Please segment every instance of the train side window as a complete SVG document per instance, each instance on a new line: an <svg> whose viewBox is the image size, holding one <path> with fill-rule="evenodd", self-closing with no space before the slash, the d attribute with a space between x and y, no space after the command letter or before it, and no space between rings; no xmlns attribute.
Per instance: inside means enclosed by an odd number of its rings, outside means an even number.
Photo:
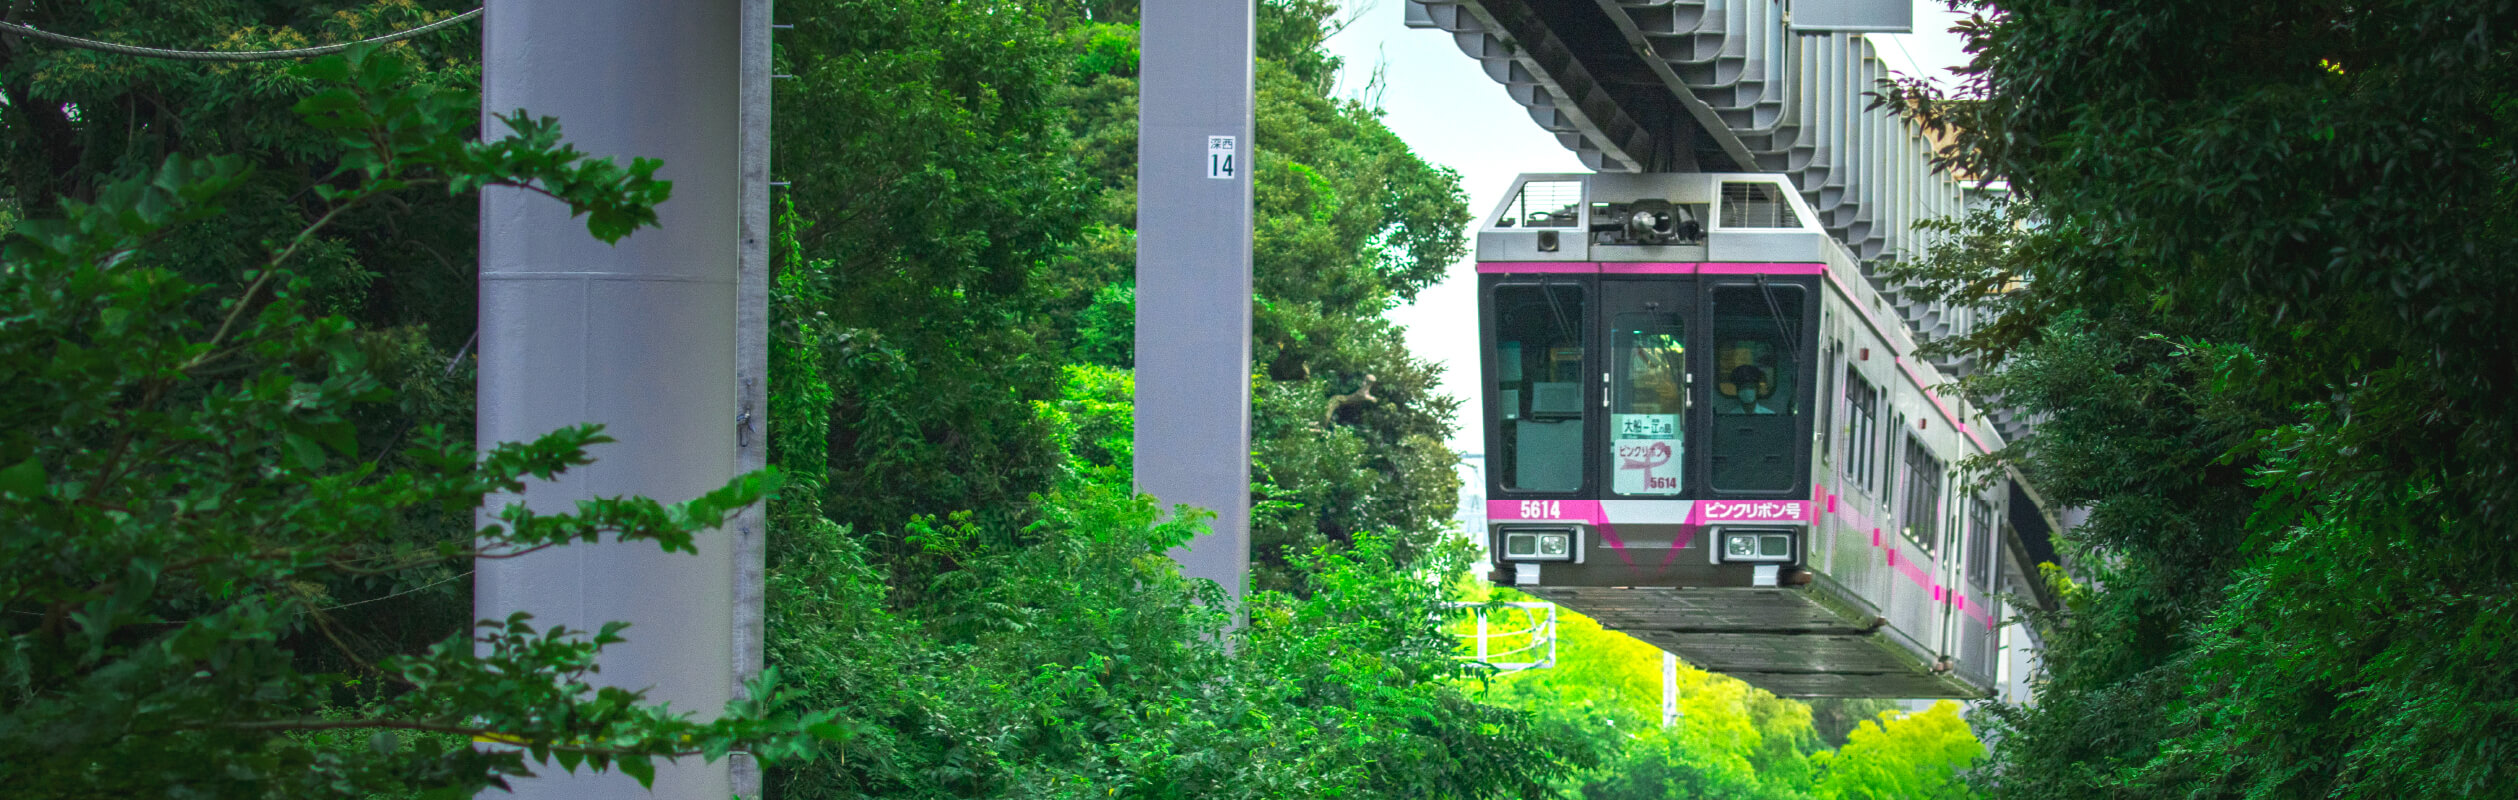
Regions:
<svg viewBox="0 0 2518 800"><path fill-rule="evenodd" d="M1969 510L1969 519L1965 557L1967 579L1979 587L1989 587L1991 583L1991 569L1994 559L1992 516L1993 512L1990 504L1980 497L1972 499Z"/></svg>
<svg viewBox="0 0 2518 800"><path fill-rule="evenodd" d="M1874 475L1875 449L1872 443L1877 435L1879 392L1851 366L1847 364L1843 378L1846 425L1845 461L1840 465L1847 481L1869 492L1876 492Z"/></svg>
<svg viewBox="0 0 2518 800"><path fill-rule="evenodd" d="M1910 435L1905 437L1905 494L1900 512L1901 532L1928 555L1939 549L1939 505L1944 467L1940 460L1933 457L1920 441Z"/></svg>
<svg viewBox="0 0 2518 800"><path fill-rule="evenodd" d="M1615 373L1611 386L1611 443L1608 466L1613 492L1624 495L1674 495L1682 492L1686 399L1684 328L1679 315L1659 313L1617 314L1611 327L1611 358Z"/></svg>
<svg viewBox="0 0 2518 800"><path fill-rule="evenodd" d="M1801 476L1794 461L1800 455L1796 442L1809 402L1807 387L1798 384L1802 372L1800 339L1804 318L1804 289L1798 285L1718 286L1710 292L1714 344L1711 407L1714 426L1711 440L1713 488L1726 491L1771 491L1795 489Z"/></svg>
<svg viewBox="0 0 2518 800"><path fill-rule="evenodd" d="M1583 363L1587 297L1579 285L1499 285L1493 293L1496 313L1496 428L1503 440L1490 446L1493 467L1507 490L1540 492L1573 492L1582 489L1584 401Z"/></svg>
<svg viewBox="0 0 2518 800"><path fill-rule="evenodd" d="M1817 428L1822 434L1817 437L1820 459L1824 462L1832 462L1834 454L1835 420L1837 403L1833 400L1827 386L1823 383L1819 388L1819 398L1818 409L1821 415ZM1838 362L1839 345L1834 341L1829 340L1819 361L1821 381L1833 378L1830 368Z"/></svg>

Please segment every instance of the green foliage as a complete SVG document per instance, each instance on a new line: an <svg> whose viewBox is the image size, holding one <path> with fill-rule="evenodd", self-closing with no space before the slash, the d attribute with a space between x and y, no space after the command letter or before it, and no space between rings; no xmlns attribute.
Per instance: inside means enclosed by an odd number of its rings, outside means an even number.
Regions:
<svg viewBox="0 0 2518 800"><path fill-rule="evenodd" d="M916 515L975 510L1001 531L1020 525L1031 494L1046 490L1060 468L1050 433L1030 409L1054 397L1060 380L1053 331L1044 324L1041 285L1083 224L1087 194L1068 167L1062 109L1051 101L1075 57L1069 43L1032 14L999 4L920 0L833 0L784 8L798 27L781 33L780 80L775 137L798 229L781 281L811 298L795 310L810 316L809 350L831 402L792 413L822 418L828 429L825 466L795 466L826 472L821 514L862 530L887 530Z"/></svg>
<svg viewBox="0 0 2518 800"><path fill-rule="evenodd" d="M832 402L810 413L828 420L824 516L860 530L886 530L913 516L972 511L998 531L1016 529L1061 470L1052 432L1028 408L1052 400L1061 361L1129 367L1134 359L1134 9L1041 1L1028 14L941 0L905 4L836 0L804 9L784 48L779 142L799 226L796 260L784 268L816 319L811 349ZM1455 175L1420 161L1363 106L1329 97L1323 81L1338 66L1318 46L1335 24L1332 3L1262 3L1257 193L1254 425L1257 572L1260 586L1298 588L1286 557L1372 531L1394 534L1402 559L1429 549L1447 523L1457 486L1444 440L1454 412L1430 366L1409 356L1383 312L1435 281L1464 251L1459 231L1468 218Z"/></svg>
<svg viewBox="0 0 2518 800"><path fill-rule="evenodd" d="M1135 4L822 1L796 10L793 38L783 37L779 162L794 184L781 210L772 348L772 458L797 476L773 507L770 659L846 734L811 765L772 775L787 797L1524 797L1597 761L1597 740L1574 723L1478 703L1460 688L1449 640L1434 630L1440 576L1459 566L1436 545L1454 498L1448 403L1434 399L1433 370L1409 357L1382 312L1432 282L1461 252L1457 179L1418 160L1363 107L1326 96L1328 3L1263 3L1259 166L1257 430L1261 589L1247 599L1248 626L1226 633L1215 586L1183 582L1165 553L1198 531L1199 511L1161 509L1132 492L1136 59Z"/></svg>
<svg viewBox="0 0 2518 800"><path fill-rule="evenodd" d="M1955 800L1976 796L1957 776L1982 756L1985 749L1969 730L1955 702L1944 700L1917 714L1882 711L1876 720L1863 722L1851 732L1847 744L1835 751L1813 758L1823 777L1813 795L1822 800Z"/></svg>
<svg viewBox="0 0 2518 800"><path fill-rule="evenodd" d="M1459 566L1433 538L1452 501L1447 409L1380 313L1435 279L1460 250L1457 180L1417 160L1362 107L1326 96L1338 64L1321 50L1335 7L1307 0L1263 6L1262 200L1263 371L1257 417L1268 431L1266 575L1301 592L1253 595L1250 626L1227 634L1214 587L1183 582L1166 557L1200 522L1130 493L1135 4L832 1L789 10L799 28L781 36L781 204L773 310L769 442L789 489L773 500L772 661L822 714L782 717L783 689L761 683L721 721L699 725L587 682L586 666L622 631L538 630L525 618L470 623L460 563L605 535L676 549L769 487L757 476L683 505L599 499L561 516L504 508L486 532L470 526L478 503L583 463L592 428L473 454L463 342L471 326L472 189L497 184L559 198L608 241L648 224L669 191L649 163L582 159L546 120L508 114L505 139L471 143L478 28L461 28L302 71L275 65L177 65L19 43L0 52L0 159L18 210L67 223L25 226L25 246L137 241L78 258L10 258L9 289L48 299L6 319L5 367L90 387L0 400L65 416L0 439L0 505L54 512L7 539L8 709L0 718L0 773L20 795L160 794L169 782L203 794L466 793L537 763L643 772L656 755L830 756L772 776L788 796L1513 797L1533 795L1599 761L1593 730L1475 701L1435 629L1438 576ZM139 41L253 49L330 41L439 18L452 10L393 0L335 9L224 0L165 11L101 2L22 9L18 21Z"/></svg>
<svg viewBox="0 0 2518 800"><path fill-rule="evenodd" d="M1820 742L1827 747L1842 747L1848 740L1851 733L1864 723L1876 719L1881 713L1895 710L1899 707L1894 701L1875 698L1812 698L1803 702L1809 707L1812 727Z"/></svg>
<svg viewBox="0 0 2518 800"><path fill-rule="evenodd" d="M910 521L903 535L924 557L908 564L874 557L866 538L825 520L795 520L793 499L777 501L785 533L772 541L770 655L812 706L839 710L834 727L847 733L810 765L774 774L782 797L909 797L1520 797L1591 762L1593 745L1572 725L1476 702L1457 687L1451 640L1430 626L1442 599L1433 576L1457 570L1457 561L1424 561L1404 569L1388 545L1368 537L1353 551L1311 553L1302 563L1315 589L1303 597L1264 592L1249 598L1250 625L1228 634L1216 586L1185 581L1165 553L1198 532L1202 517L1192 511L1162 521L1152 500L1128 491L1132 384L1123 371L1071 365L1059 399L1036 406L1071 461L1058 489L1034 501L1037 516L1020 538L984 530L968 516Z"/></svg>
<svg viewBox="0 0 2518 800"><path fill-rule="evenodd" d="M0 197L33 218L59 217L59 200L92 201L99 187L155 170L170 154L239 156L258 168L223 200L227 224L174 230L147 254L194 282L220 282L259 264L268 253L258 241L295 236L331 205L310 191L344 154L330 132L307 126L291 108L316 90L319 81L284 61L209 64L130 57L15 39L0 55L0 89L11 101L0 109ZM473 259L477 206L472 193L400 193L388 202L358 205L344 212L294 258L295 271L310 282L304 297L320 312L342 314L376 336L411 328L437 352L412 354L442 367L472 333L474 315ZM263 0L210 0L174 5L83 0L29 5L10 18L21 24L121 41L207 49L254 50L336 43L440 20L478 4L421 0L385 0L319 5ZM459 25L377 49L369 62L393 62L413 87L478 95L479 25ZM424 418L456 431L471 428L469 402ZM379 363L380 370L399 371L400 363Z"/></svg>
<svg viewBox="0 0 2518 800"><path fill-rule="evenodd" d="M1907 85L1888 101L1956 134L1955 166L2009 180L2022 199L2009 224L1961 223L1991 246L1913 274L2008 315L1991 333L1945 345L2005 365L1971 389L2046 420L2006 453L2059 502L2093 510L2074 536L2080 583L2063 612L2045 615L2047 680L2034 707L1991 709L1983 720L1998 729L1986 786L2001 797L2360 797L2507 795L2518 782L2505 733L2518 721L2509 609L2518 563L2507 544L2518 483L2518 379L2502 314L2518 304L2510 211L2518 108L2510 99L2513 10L2501 4L2445 1L2374 5L2025 2L1971 3L1972 75L1951 97Z"/></svg>
<svg viewBox="0 0 2518 800"><path fill-rule="evenodd" d="M1677 671L1678 717L1674 726L1662 728L1663 654L1659 649L1559 608L1555 666L1488 678L1479 697L1585 727L1620 746L1614 758L1558 782L1553 795L1586 800L1660 800L1666 798L1821 798L1970 797L1954 777L1983 751L1953 703L1944 702L1919 715L1905 715L1883 700L1864 704L1880 710L1854 726L1849 744L1830 752L1813 724L1812 706L1755 689L1738 680L1680 664Z"/></svg>
<svg viewBox="0 0 2518 800"><path fill-rule="evenodd" d="M573 216L586 216L589 233L610 245L637 229L658 224L654 206L669 199L671 183L652 177L662 162L638 157L625 169L607 159L592 159L561 141L556 118L533 118L522 110L498 117L513 132L507 138L477 143L457 136L464 119L477 113L477 98L451 88L395 91L411 83L411 69L403 60L362 56L355 59L326 59L309 63L300 73L325 86L294 106L312 128L331 134L342 153L332 172L310 188L317 198L333 202L353 201L359 196L442 182L449 194L463 194L488 186L516 187L567 203ZM402 174L416 166L432 167L444 174L438 179L407 178ZM352 174L360 180L349 190L328 183Z"/></svg>
<svg viewBox="0 0 2518 800"><path fill-rule="evenodd" d="M1045 404L1041 411L1058 433L1065 462L1082 477L1111 485L1123 485L1131 479L1133 466L1133 407L1134 379L1131 373L1094 364L1067 365L1065 387L1057 404Z"/></svg>
<svg viewBox="0 0 2518 800"><path fill-rule="evenodd" d="M354 405L343 412L380 471L414 468L401 452L412 429L434 426L467 443L473 427L472 362L463 356L475 327L476 194L468 191L397 191L371 202L340 204L322 196L360 178L335 169L367 148L342 148L340 134L309 125L293 108L326 85L284 61L218 64L135 58L12 38L0 58L0 185L0 216L64 219L63 202L96 202L100 188L156 173L169 157L235 159L248 168L221 198L218 221L163 229L131 259L200 286L230 286L240 274L260 269L275 249L291 245L289 292L315 316L341 316L356 326L349 336L379 382L396 390L392 402ZM320 6L268 0L217 0L171 5L81 0L17 8L13 22L124 41L213 49L264 49L340 42L441 19L474 4L380 0ZM347 607L336 614L364 648L414 653L469 623L469 577L462 569L442 569L407 584L376 580L334 582L325 588ZM373 50L361 69L402 71L412 103L429 103L434 90L477 95L480 26L467 23ZM436 538L469 535L471 514L430 510L408 516L409 537ZM299 667L316 673L359 668L331 647L298 647ZM181 312L215 327L234 292L208 292ZM445 121L467 131L483 120L467 109ZM398 590L443 580L434 590L402 593Z"/></svg>
<svg viewBox="0 0 2518 800"><path fill-rule="evenodd" d="M1345 542L1361 531L1396 533L1403 553L1430 548L1448 527L1457 494L1456 456L1444 446L1456 408L1438 389L1439 374L1406 351L1398 329L1381 314L1434 282L1465 253L1459 232L1469 219L1456 175L1418 160L1364 105L1332 99L1303 74L1304 53L1269 53L1264 49L1259 72L1254 273L1258 296L1253 322L1255 491L1270 513L1253 516L1254 555L1261 585L1288 588L1301 585L1280 556ZM1323 3L1266 4L1263 28L1282 31L1288 43L1324 36L1332 8Z"/></svg>
<svg viewBox="0 0 2518 800"><path fill-rule="evenodd" d="M804 753L805 720L770 713L784 695L766 680L718 721L703 724L641 701L640 693L588 685L595 657L622 630L535 629L525 614L479 622L420 651L387 651L340 625L338 588L361 585L415 593L445 583L446 566L605 537L689 552L695 537L770 492L772 476L755 473L685 503L598 497L557 515L508 504L476 535L445 537L431 523L589 462L584 448L610 440L588 425L475 453L469 442L420 426L390 469L362 445L357 410L391 399L351 321L311 310L294 259L348 211L418 185L518 187L560 198L615 238L652 219L666 188L559 145L555 124L512 120L520 135L488 144L469 140L476 108L461 94L409 83L397 62L361 50L302 70L318 89L296 108L342 149L315 223L270 247L262 263L216 284L188 281L155 251L189 227L215 224L254 179L244 159L168 157L158 169L61 202L62 219L22 222L0 268L9 315L0 322L0 414L14 423L0 435L0 509L14 523L0 538L0 691L0 776L14 796L287 796L380 791L463 797L541 764L621 770L645 780L654 757L721 756L738 745L774 759ZM301 670L296 649L331 648L363 677ZM335 689L370 679L386 684L351 707L329 705ZM465 736L516 744L496 751L461 746Z"/></svg>
<svg viewBox="0 0 2518 800"><path fill-rule="evenodd" d="M1137 29L1132 25L1108 24L1086 24L1077 27L1073 35L1082 40L1082 54L1077 60L1074 70L1078 76L1085 77L1108 75L1130 79L1137 74L1140 56Z"/></svg>

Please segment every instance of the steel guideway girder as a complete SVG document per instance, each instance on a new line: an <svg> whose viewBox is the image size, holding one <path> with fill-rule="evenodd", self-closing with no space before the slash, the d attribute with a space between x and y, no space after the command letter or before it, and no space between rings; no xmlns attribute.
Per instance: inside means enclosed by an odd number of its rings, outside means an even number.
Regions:
<svg viewBox="0 0 2518 800"><path fill-rule="evenodd" d="M1642 171L1646 165L1642 157L1652 146L1651 138L1601 86L1566 43L1552 34L1528 5L1441 4L1424 7L1444 22L1435 26L1451 32L1462 51L1477 59L1486 73L1505 88L1541 128L1553 134L1592 169L1616 172Z"/></svg>
<svg viewBox="0 0 2518 800"><path fill-rule="evenodd" d="M1410 25L1444 30L1586 163L1602 171L1684 171L1654 169L1649 150L1674 144L1651 141L1651 132L1675 127L1663 117L1683 115L1730 164L1702 163L1703 168L1786 173L1821 217L1820 223L1868 266L1921 252L1923 244L1908 233L1916 221L1958 213L1964 200L1961 184L1929 169L1930 142L1917 126L1870 106L1868 96L1890 72L1861 34L1794 32L1786 18L1783 0L1411 0ZM1603 86L1653 80L1674 103L1655 103L1634 92L1603 91ZM1603 75L1598 64L1640 63L1643 73ZM1615 40L1583 35L1594 29L1615 31Z"/></svg>

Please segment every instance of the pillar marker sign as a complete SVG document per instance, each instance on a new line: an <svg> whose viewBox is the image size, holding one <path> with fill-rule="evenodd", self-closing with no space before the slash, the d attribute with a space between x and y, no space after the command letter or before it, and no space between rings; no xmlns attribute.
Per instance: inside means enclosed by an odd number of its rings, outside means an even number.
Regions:
<svg viewBox="0 0 2518 800"><path fill-rule="evenodd" d="M1229 180L1235 177L1236 169L1235 165L1237 136L1207 136L1207 178Z"/></svg>

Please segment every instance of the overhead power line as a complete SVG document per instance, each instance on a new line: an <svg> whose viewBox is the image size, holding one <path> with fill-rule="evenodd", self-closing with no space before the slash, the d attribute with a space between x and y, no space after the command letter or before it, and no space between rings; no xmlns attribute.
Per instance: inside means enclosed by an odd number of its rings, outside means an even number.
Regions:
<svg viewBox="0 0 2518 800"><path fill-rule="evenodd" d="M389 43L415 37L479 17L485 9L477 8L458 15L410 29L372 38L338 44L296 49L261 51L214 51L178 50L130 45L71 36L8 22L0 22L0 31L36 38L78 48L151 58L208 61L252 61L307 58L341 52L357 45Z"/></svg>
<svg viewBox="0 0 2518 800"><path fill-rule="evenodd" d="M382 596L313 609L319 611L326 611L342 609L400 597L458 580L475 574L475 570L467 570L462 573L450 576L431 583L413 587Z"/></svg>

